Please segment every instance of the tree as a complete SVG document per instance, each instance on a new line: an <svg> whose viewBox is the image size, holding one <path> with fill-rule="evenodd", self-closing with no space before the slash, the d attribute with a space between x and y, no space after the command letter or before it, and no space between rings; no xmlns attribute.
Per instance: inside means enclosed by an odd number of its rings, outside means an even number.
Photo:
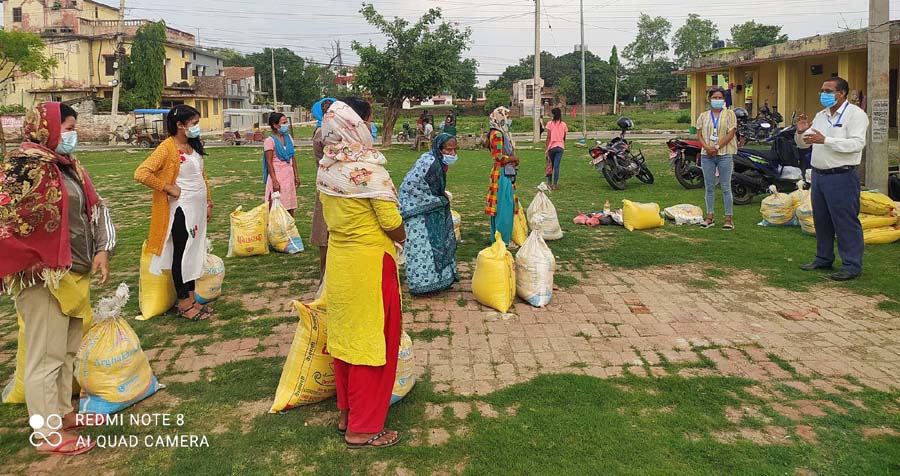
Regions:
<svg viewBox="0 0 900 476"><path fill-rule="evenodd" d="M656 59L665 58L669 50L669 45L667 39L671 31L672 25L665 17L652 17L646 14L641 14L638 23L638 32L635 40L624 48L623 55L634 65L655 61Z"/></svg>
<svg viewBox="0 0 900 476"><path fill-rule="evenodd" d="M462 99L473 99L477 91L477 73L478 63L475 59L467 58L460 63L460 67L455 71L456 75L454 82L456 85L452 91L455 97Z"/></svg>
<svg viewBox="0 0 900 476"><path fill-rule="evenodd" d="M468 28L461 30L446 21L437 24L441 17L441 10L437 8L430 9L414 24L402 18L395 17L392 22L376 11L373 5L364 3L360 12L369 24L381 31L387 39L385 46L380 49L372 43L364 45L354 40L352 47L360 59L356 72L356 82L370 92L375 99L384 103L383 145L390 146L394 126L401 110L404 99L429 97L446 88L452 90L460 89L460 76L455 72L464 67L461 52L467 50L471 32Z"/></svg>
<svg viewBox="0 0 900 476"><path fill-rule="evenodd" d="M165 52L166 32L166 26L164 21L147 23L138 29L132 44L131 53L123 63L122 78L123 96L127 96L126 103L130 102L132 106L153 108L160 105L164 88L166 51Z"/></svg>
<svg viewBox="0 0 900 476"><path fill-rule="evenodd" d="M680 27L675 33L672 40L677 63L680 68L684 68L690 65L691 61L700 56L701 53L712 48L713 43L718 37L718 29L712 21L707 19L703 19L697 14L691 13L683 26Z"/></svg>
<svg viewBox="0 0 900 476"><path fill-rule="evenodd" d="M499 106L508 107L510 104L510 96L508 90L494 89L490 89L486 91L486 98L484 106L485 113L490 113Z"/></svg>
<svg viewBox="0 0 900 476"><path fill-rule="evenodd" d="M613 68L617 67L619 64L619 59L617 47L616 45L613 45L608 62Z"/></svg>
<svg viewBox="0 0 900 476"><path fill-rule="evenodd" d="M756 48L784 42L788 40L788 36L781 33L782 26L760 24L753 21L749 21L742 24L732 26L731 31L732 39L734 46L743 49Z"/></svg>
<svg viewBox="0 0 900 476"><path fill-rule="evenodd" d="M0 89L5 89L6 83L12 81L21 76L35 74L46 80L57 65L57 60L44 54L44 44L40 37L31 33L16 31L7 31L0 29ZM0 122L0 153L6 154L5 134L2 128L2 122Z"/></svg>

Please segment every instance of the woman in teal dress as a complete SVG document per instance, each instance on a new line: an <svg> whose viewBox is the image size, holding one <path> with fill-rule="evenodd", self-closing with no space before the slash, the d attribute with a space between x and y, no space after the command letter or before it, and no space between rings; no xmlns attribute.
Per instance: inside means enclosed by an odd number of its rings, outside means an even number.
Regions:
<svg viewBox="0 0 900 476"><path fill-rule="evenodd" d="M399 191L400 211L407 234L405 247L406 263L406 274L410 294L430 294L450 288L457 278L458 273L455 258L457 246L449 202L446 192L446 176L448 167L457 161L457 140L452 136L443 132L434 139L431 150L420 157L403 181Z"/></svg>

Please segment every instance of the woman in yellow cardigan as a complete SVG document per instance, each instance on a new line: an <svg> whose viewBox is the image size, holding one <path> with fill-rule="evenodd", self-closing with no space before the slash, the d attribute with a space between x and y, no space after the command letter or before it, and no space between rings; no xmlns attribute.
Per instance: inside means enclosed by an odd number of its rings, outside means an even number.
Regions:
<svg viewBox="0 0 900 476"><path fill-rule="evenodd" d="M400 289L397 270L395 243L405 243L406 237L398 207L397 192L385 167L386 157L374 148L370 127L371 106L360 98L347 98L333 103L324 118L322 130L325 139L324 154L318 169L317 184L329 233L328 256L325 273L325 289L328 305L328 351L333 356L338 404L341 413L338 429L344 436L349 448L392 446L400 440L399 432L383 430L396 373L401 327Z"/></svg>
<svg viewBox="0 0 900 476"><path fill-rule="evenodd" d="M164 269L171 269L178 300L177 309L179 316L195 321L208 319L211 313L210 309L197 303L194 298L194 282L202 275L206 253L206 227L212 211L212 203L204 169L203 157L205 153L200 137L200 114L195 108L185 105L178 105L171 109L166 118L166 127L170 137L161 143L156 149L136 170L134 176L135 180L153 189L150 231L147 248L152 255L150 271L158 276Z"/></svg>

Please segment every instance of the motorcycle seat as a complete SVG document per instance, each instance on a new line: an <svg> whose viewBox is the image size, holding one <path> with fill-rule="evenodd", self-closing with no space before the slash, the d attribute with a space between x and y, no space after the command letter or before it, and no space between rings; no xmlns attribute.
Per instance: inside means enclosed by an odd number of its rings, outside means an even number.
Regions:
<svg viewBox="0 0 900 476"><path fill-rule="evenodd" d="M779 162L779 157L776 151L770 150L749 149L745 148L739 148L739 152L742 153L762 158L768 162L773 164Z"/></svg>

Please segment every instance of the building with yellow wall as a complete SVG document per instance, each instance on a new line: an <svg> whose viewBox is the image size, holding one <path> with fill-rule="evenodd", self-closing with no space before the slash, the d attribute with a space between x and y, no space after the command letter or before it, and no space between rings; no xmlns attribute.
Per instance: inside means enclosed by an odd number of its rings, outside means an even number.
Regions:
<svg viewBox="0 0 900 476"><path fill-rule="evenodd" d="M118 9L92 0L5 0L3 4L5 29L30 32L40 35L46 44L47 54L57 60L58 65L47 80L33 74L17 78L0 91L0 104L19 104L29 108L36 102L51 100L64 101L86 97L111 98L117 65L115 48L118 23ZM215 88L198 93L198 79L207 76L222 76L224 71L224 57L197 47L195 37L191 34L167 27L163 106L185 103L196 107L204 114L203 127L208 130L219 130L223 129L222 114L225 104L224 86L220 95ZM129 54L131 41L140 27L150 20L130 19L125 21L125 54Z"/></svg>
<svg viewBox="0 0 900 476"><path fill-rule="evenodd" d="M867 29L859 29L795 40L760 48L736 51L713 52L697 59L686 69L675 73L690 76L692 122L707 108L707 92L711 85L709 79L712 75L727 75L727 82L719 81L719 86L734 85L732 92L734 106L746 106L753 117L764 103L776 108L789 122L794 113L807 113L810 117L822 109L818 94L823 82L834 75L844 77L850 84L851 100L859 104L865 95L867 76ZM897 72L900 61L900 21L893 21L890 26L891 45L890 64L890 126L896 127L898 91Z"/></svg>

